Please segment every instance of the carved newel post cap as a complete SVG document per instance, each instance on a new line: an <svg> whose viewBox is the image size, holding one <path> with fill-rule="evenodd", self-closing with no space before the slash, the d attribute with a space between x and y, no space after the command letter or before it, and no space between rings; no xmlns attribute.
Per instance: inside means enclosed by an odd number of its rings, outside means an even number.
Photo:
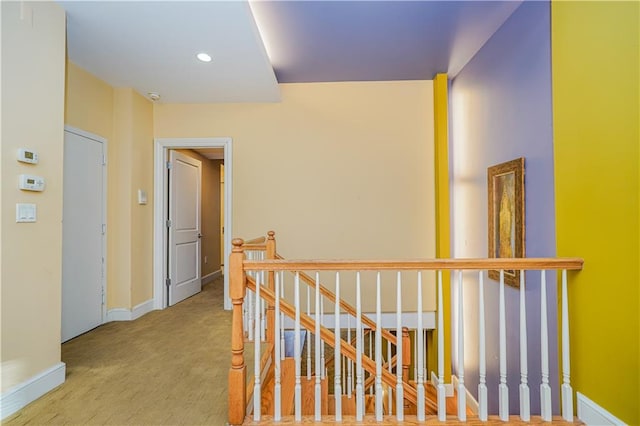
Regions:
<svg viewBox="0 0 640 426"><path fill-rule="evenodd" d="M268 231L267 236L268 234L268 239L273 240L275 235L275 232L273 231Z"/></svg>
<svg viewBox="0 0 640 426"><path fill-rule="evenodd" d="M243 251L242 246L244 244L244 240L240 238L235 238L237 239L233 239L232 242L233 247L232 252L241 252Z"/></svg>

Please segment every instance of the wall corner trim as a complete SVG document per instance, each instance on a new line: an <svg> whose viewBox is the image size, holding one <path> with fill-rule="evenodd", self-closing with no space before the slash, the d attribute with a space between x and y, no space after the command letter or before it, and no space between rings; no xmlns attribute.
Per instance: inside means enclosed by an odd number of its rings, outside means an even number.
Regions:
<svg viewBox="0 0 640 426"><path fill-rule="evenodd" d="M577 392L577 415L579 419L587 425L625 425L626 423L616 417L580 392Z"/></svg>
<svg viewBox="0 0 640 426"><path fill-rule="evenodd" d="M4 420L7 417L15 413L24 407L65 382L66 365L62 362L59 362L48 369L9 389L0 396L0 419Z"/></svg>

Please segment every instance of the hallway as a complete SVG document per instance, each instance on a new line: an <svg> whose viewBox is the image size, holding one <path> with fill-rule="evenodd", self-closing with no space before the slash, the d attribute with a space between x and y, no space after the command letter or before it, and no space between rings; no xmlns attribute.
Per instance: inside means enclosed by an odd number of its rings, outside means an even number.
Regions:
<svg viewBox="0 0 640 426"><path fill-rule="evenodd" d="M230 312L223 310L223 282L221 278L203 287L202 292L168 309L151 312L135 321L107 323L62 345L62 361L66 363L66 383L4 420L6 425L72 424L77 425L224 425L227 420L227 376L230 363Z"/></svg>

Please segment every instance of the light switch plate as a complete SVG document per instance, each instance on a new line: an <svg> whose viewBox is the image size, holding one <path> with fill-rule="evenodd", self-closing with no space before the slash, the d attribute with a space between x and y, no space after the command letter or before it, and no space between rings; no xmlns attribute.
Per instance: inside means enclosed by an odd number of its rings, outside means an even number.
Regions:
<svg viewBox="0 0 640 426"><path fill-rule="evenodd" d="M36 204L16 203L16 222L21 223L37 222L37 211Z"/></svg>
<svg viewBox="0 0 640 426"><path fill-rule="evenodd" d="M142 189L138 189L138 204L142 205L146 205L147 203L147 195L146 191Z"/></svg>

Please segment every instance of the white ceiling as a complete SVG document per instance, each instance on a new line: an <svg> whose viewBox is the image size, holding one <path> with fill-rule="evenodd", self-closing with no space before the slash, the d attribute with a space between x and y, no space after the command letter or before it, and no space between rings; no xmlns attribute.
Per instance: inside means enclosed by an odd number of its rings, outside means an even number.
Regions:
<svg viewBox="0 0 640 426"><path fill-rule="evenodd" d="M68 55L70 60L115 87L131 87L145 96L150 92L158 92L161 97L160 102L177 103L244 102L279 102L280 94L277 81L247 1L59 1L67 13ZM196 54L203 51L209 53L214 60L205 64L196 59Z"/></svg>
<svg viewBox="0 0 640 426"><path fill-rule="evenodd" d="M178 1L58 0L67 12L67 36L68 56L71 61L115 87L131 87L146 97L151 92L159 93L161 103L275 102L281 101L278 83L344 81L370 81L432 79L436 73L447 72L453 78L481 47L520 5L522 1L460 0L378 0L372 1L350 0L280 0L220 0ZM205 63L196 60L196 54L203 51L213 56L213 62Z"/></svg>

